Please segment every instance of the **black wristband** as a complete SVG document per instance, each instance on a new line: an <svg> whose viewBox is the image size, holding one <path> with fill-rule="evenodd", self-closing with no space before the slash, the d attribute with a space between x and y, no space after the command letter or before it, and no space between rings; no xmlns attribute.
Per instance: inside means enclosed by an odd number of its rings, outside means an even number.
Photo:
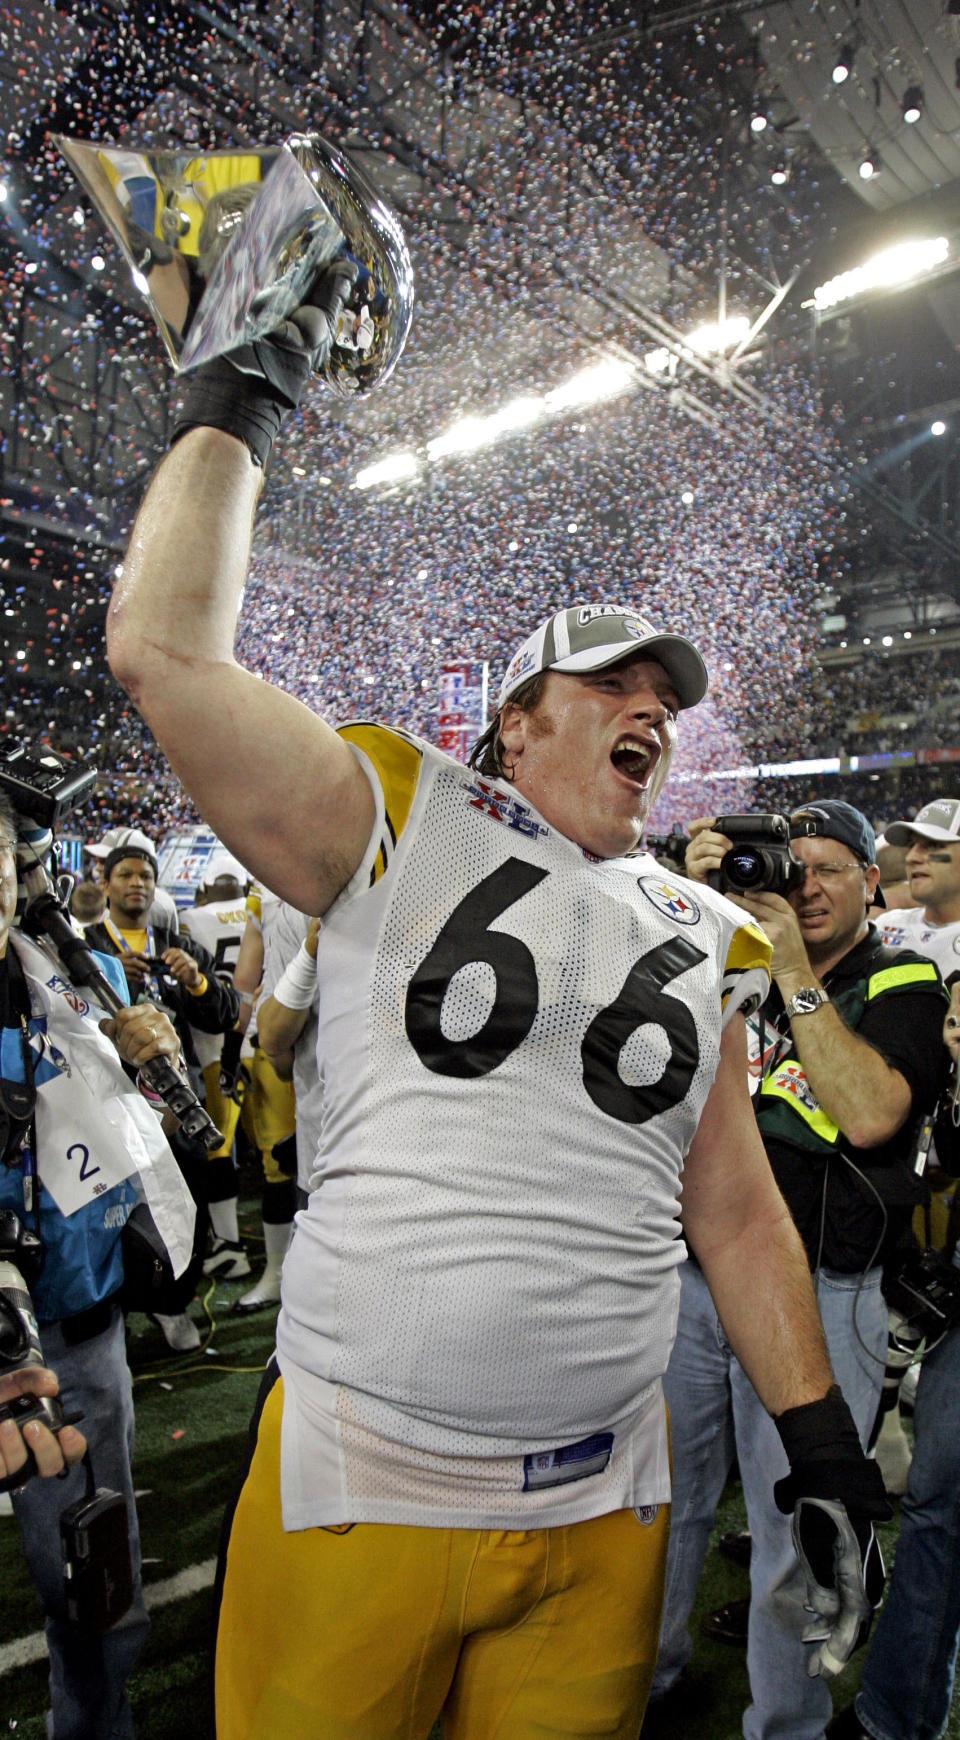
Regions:
<svg viewBox="0 0 960 1740"><path fill-rule="evenodd" d="M822 1399L789 1409L773 1418L791 1466L799 1461L831 1460L851 1454L859 1459L863 1454L856 1426L839 1386L835 1382Z"/></svg>
<svg viewBox="0 0 960 1740"><path fill-rule="evenodd" d="M258 466L265 468L275 439L290 407L280 399L263 376L243 373L221 355L203 365L194 375L174 426L171 446L193 427L203 426L217 428L245 442Z"/></svg>

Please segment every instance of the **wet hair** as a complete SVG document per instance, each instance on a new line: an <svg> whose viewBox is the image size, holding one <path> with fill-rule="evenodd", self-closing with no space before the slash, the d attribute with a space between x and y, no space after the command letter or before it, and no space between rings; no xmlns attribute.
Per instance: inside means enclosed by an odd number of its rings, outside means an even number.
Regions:
<svg viewBox="0 0 960 1740"><path fill-rule="evenodd" d="M506 768L504 761L504 746L500 732L502 715L502 707L472 746L468 759L468 765L483 774L509 782L513 781L513 771ZM516 705L522 712L534 712L542 697L548 672L542 671L533 675L509 697L509 703Z"/></svg>

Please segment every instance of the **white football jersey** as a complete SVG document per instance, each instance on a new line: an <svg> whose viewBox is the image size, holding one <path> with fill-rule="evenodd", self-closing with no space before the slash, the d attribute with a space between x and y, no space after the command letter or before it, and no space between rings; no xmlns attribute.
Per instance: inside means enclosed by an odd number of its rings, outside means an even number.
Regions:
<svg viewBox="0 0 960 1740"><path fill-rule="evenodd" d="M263 993L263 977L267 970L272 933L281 904L280 896L258 883L252 883L246 898L246 915L260 935L263 948L261 971L261 984L252 1002L252 1025L250 1031L254 1031L256 1010Z"/></svg>
<svg viewBox="0 0 960 1740"><path fill-rule="evenodd" d="M875 921L881 938L888 945L899 948L910 948L936 964L944 981L960 970L960 920L937 925L926 919L922 907L903 909L893 909L887 913L881 913Z"/></svg>
<svg viewBox="0 0 960 1740"><path fill-rule="evenodd" d="M211 903L188 908L180 917L180 929L214 956L216 972L231 979L244 929L246 913L243 896L236 900ZM224 1035L206 1033L191 1027L192 1036L201 1068L219 1060Z"/></svg>
<svg viewBox="0 0 960 1740"><path fill-rule="evenodd" d="M277 1344L285 1385L282 1478L285 1527L365 1520L500 1527L542 1526L667 1499L669 1480L660 1379L674 1338L679 1284L678 1190L682 1165L716 1072L723 1023L767 994L769 943L723 895L663 872L649 856L598 861L543 820L510 786L486 779L405 734L362 723L342 731L368 775L379 808L362 867L326 916L318 945L318 1054L325 1096L317 1183L285 1261Z"/></svg>

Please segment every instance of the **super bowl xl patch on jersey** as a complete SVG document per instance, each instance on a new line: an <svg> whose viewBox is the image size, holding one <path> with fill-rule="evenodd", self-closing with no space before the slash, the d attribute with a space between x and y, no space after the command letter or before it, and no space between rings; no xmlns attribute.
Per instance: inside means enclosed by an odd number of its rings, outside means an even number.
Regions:
<svg viewBox="0 0 960 1740"><path fill-rule="evenodd" d="M643 893L660 912L684 925L695 925L701 920L701 909L686 890L682 890L667 880L642 876L638 881L638 885Z"/></svg>
<svg viewBox="0 0 960 1740"><path fill-rule="evenodd" d="M529 1491L546 1489L575 1481L604 1471L609 1463L614 1440L613 1432L597 1434L573 1444L526 1455L524 1459L524 1490Z"/></svg>

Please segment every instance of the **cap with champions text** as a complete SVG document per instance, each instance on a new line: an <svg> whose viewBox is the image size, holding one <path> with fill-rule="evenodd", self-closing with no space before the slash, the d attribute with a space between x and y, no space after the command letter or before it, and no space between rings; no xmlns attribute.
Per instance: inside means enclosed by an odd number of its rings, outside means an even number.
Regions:
<svg viewBox="0 0 960 1740"><path fill-rule="evenodd" d="M128 856L145 858L151 863L155 877L158 869L156 846L141 830L125 827L116 827L107 831L100 842L88 844L84 847L85 851L102 862L104 874L108 876L116 863Z"/></svg>
<svg viewBox="0 0 960 1740"><path fill-rule="evenodd" d="M923 806L913 821L896 821L885 829L885 839L889 844L909 846L914 835L930 840L952 842L960 840L960 798L941 797Z"/></svg>
<svg viewBox="0 0 960 1740"><path fill-rule="evenodd" d="M691 707L701 701L707 690L708 676L702 657L692 643L681 635L663 632L629 606L607 604L574 606L558 611L538 627L517 649L510 661L500 687L499 702L500 707L531 677L548 670L577 674L603 669L641 651L650 653L663 667L675 687L682 708Z"/></svg>

